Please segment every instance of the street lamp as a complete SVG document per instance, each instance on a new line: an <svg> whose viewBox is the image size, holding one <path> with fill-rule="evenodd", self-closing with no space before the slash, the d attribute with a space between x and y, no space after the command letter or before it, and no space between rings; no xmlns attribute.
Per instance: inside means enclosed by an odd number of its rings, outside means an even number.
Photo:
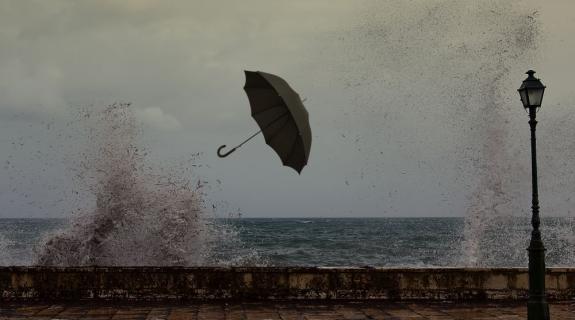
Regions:
<svg viewBox="0 0 575 320"><path fill-rule="evenodd" d="M539 229L540 223L538 193L537 174L536 151L536 137L535 133L537 121L536 120L536 114L541 105L545 88L539 79L534 77L535 71L527 71L528 76L523 82L521 86L518 90L524 107L529 113L529 122L531 130L531 149L532 171L532 217L531 221L533 229L531 235L531 241L528 249L529 255L529 290L528 313L528 320L550 320L549 309L545 293L545 249L541 238L541 234Z"/></svg>

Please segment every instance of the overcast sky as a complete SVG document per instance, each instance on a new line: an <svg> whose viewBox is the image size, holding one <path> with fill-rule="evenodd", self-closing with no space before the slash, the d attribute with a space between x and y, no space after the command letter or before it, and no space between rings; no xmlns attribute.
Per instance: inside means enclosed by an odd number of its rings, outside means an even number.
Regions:
<svg viewBox="0 0 575 320"><path fill-rule="evenodd" d="M543 207L556 214L572 216L573 160L575 155L572 76L575 51L575 4L572 0L532 1L494 0L485 1L435 0L388 1L345 0L155 1L151 0L95 1L55 0L0 0L0 217L67 217L77 204L67 198L73 188L65 158L73 158L84 146L73 142L70 121L78 107L101 106L116 102L131 102L142 127L142 145L148 149L150 161L159 166L180 162L199 152L198 162L205 165L196 172L213 186L208 197L221 205L220 214L237 210L250 217L355 216L462 216L497 203L506 213L528 211L529 180L528 125L516 92L528 69L535 69L548 88L540 114L539 135ZM260 70L282 76L305 99L314 138L309 163L300 175L282 164L260 136L226 159L218 159L215 151L220 144L234 145L259 129L250 116L248 100L243 90L244 70Z"/></svg>

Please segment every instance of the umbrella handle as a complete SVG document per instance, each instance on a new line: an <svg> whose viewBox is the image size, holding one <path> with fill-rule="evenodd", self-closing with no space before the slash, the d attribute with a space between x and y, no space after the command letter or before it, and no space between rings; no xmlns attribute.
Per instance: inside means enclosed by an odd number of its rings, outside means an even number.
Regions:
<svg viewBox="0 0 575 320"><path fill-rule="evenodd" d="M223 153L222 155L221 150L226 147L226 145L222 145L217 149L217 153L220 158L222 158L226 157L235 151L236 151L237 147L234 148L225 153Z"/></svg>

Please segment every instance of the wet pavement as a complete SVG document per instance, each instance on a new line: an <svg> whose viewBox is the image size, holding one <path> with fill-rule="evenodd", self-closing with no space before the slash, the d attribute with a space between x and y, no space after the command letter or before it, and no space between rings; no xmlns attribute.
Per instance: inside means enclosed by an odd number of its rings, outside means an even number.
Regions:
<svg viewBox="0 0 575 320"><path fill-rule="evenodd" d="M526 307L524 303L493 302L489 303L416 303L410 302L402 303L380 302L286 302L271 301L248 303L191 303L171 304L145 303L125 304L94 303L78 304L14 304L0 303L0 319L84 319L103 320L108 319L141 320L180 320L184 319L207 320L217 319L234 320L321 320L325 319L340 320L387 319L399 320L404 319L439 319L443 320L460 319L464 320L485 319L526 319ZM575 320L575 301L559 302L550 304L551 320Z"/></svg>

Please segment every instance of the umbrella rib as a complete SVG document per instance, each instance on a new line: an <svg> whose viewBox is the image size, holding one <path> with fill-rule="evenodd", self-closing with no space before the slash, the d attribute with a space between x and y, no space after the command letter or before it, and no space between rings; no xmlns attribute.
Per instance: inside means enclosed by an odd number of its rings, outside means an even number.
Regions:
<svg viewBox="0 0 575 320"><path fill-rule="evenodd" d="M296 139L292 145L291 150L290 150L288 159L286 159L288 160L293 156L295 148L297 144L297 136ZM286 165L287 163L287 162L286 160Z"/></svg>
<svg viewBox="0 0 575 320"><path fill-rule="evenodd" d="M269 140L270 142L281 132L284 127L290 123L290 121L286 121L281 127L276 130L276 132L274 132L274 134L270 136Z"/></svg>
<svg viewBox="0 0 575 320"><path fill-rule="evenodd" d="M266 125L266 127L265 127L252 135L241 143L237 145L234 149L236 149L242 146L250 140L269 127L274 123L285 116L289 114L288 112L285 112L275 119Z"/></svg>
<svg viewBox="0 0 575 320"><path fill-rule="evenodd" d="M264 110L260 111L256 113L252 113L252 116L255 116L273 109L276 108L280 107L280 108L284 107L284 105L278 104L276 105L275 105L271 107Z"/></svg>

